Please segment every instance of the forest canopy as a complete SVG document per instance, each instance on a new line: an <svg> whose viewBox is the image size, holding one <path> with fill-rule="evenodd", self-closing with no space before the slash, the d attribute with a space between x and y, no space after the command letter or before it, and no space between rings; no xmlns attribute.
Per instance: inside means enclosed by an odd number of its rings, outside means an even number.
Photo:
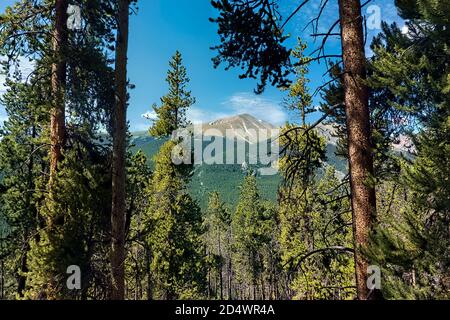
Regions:
<svg viewBox="0 0 450 320"><path fill-rule="evenodd" d="M181 39L166 39L177 49L162 60L160 52L147 58L156 71L161 64L168 72L159 74L164 91L159 101L147 101L145 133L136 133L131 119L137 90L133 80L137 58L135 37L139 31L152 38L154 31L135 29L157 27L157 21L136 24L143 0L16 0L0 12L0 106L5 112L4 121L0 121L0 300L374 300L385 299L450 300L450 2L435 0L396 0L392 5L403 24L380 22L380 29L369 38L365 9L368 4L357 0L324 1L310 0L295 2L294 8L279 0L218 0L201 2L211 16L207 22L215 36L207 39L208 69L226 74L222 77L258 94L274 90L282 99L276 103L287 117L275 124L250 114L242 112L203 122L198 132L199 104L212 86L194 81L206 71L198 67L206 55L184 54L185 30L176 30ZM217 161L212 164L197 158L196 148ZM207 110L213 115L225 115L223 103ZM333 20L322 18L331 5L337 9ZM164 48L151 40L155 53ZM312 36L293 30L312 30ZM214 83L225 91L228 83ZM264 102L249 106L256 111ZM326 71L321 78L316 70Z"/></svg>

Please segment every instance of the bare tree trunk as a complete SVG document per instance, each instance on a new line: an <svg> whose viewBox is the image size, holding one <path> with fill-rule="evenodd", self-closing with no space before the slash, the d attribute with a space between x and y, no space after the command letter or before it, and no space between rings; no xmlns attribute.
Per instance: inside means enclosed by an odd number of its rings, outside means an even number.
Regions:
<svg viewBox="0 0 450 320"><path fill-rule="evenodd" d="M51 146L50 157L50 180L49 185L51 186L55 175L57 171L58 165L62 157L62 151L65 141L65 114L64 89L66 82L66 72L67 68L64 55L64 51L67 46L68 36L67 23L68 17L67 13L68 5L68 0L56 0L55 5L55 27L53 33L52 44L53 48L54 60L52 67L51 85L52 89L53 102L51 110L50 133Z"/></svg>
<svg viewBox="0 0 450 320"><path fill-rule="evenodd" d="M28 271L28 265L27 258L30 247L29 240L30 242L30 233L27 226L24 231L23 237L22 254L20 261L20 271L18 277L18 285L17 292L19 297L23 298L26 287L26 274ZM27 168L28 182L27 181L28 187L27 185L28 190L34 190L34 178L33 172L35 163L34 156L31 150L30 151L31 156L30 156ZM31 214L35 215L37 213L32 209L31 194L30 192L27 192L25 196L25 203L27 210L30 210ZM34 140L37 134L36 132L36 128L33 124L32 129L31 136Z"/></svg>
<svg viewBox="0 0 450 320"><path fill-rule="evenodd" d="M151 261L151 252L147 245L145 247L146 264L147 280L147 289L146 287L147 295L147 300L153 300L153 286L151 274L151 269L150 265Z"/></svg>
<svg viewBox="0 0 450 320"><path fill-rule="evenodd" d="M212 292L211 288L212 284L211 283L211 266L208 266L208 292L207 296L209 301L211 298L211 290ZM210 260L210 254L208 250L207 254L209 262Z"/></svg>
<svg viewBox="0 0 450 320"><path fill-rule="evenodd" d="M228 280L227 278L228 288L228 300L232 300L232 262L231 245L231 241L232 233L231 228L230 226L227 237L227 245L228 259L227 274Z"/></svg>
<svg viewBox="0 0 450 320"><path fill-rule="evenodd" d="M116 101L114 124L113 145L112 184L112 211L111 215L112 231L111 237L112 245L111 257L112 279L112 290L111 299L116 300L123 300L125 283L124 279L125 241L125 183L126 178L125 165L126 141L127 121L126 123L127 101L127 62L128 40L129 16L129 0L118 0L118 25L116 45L115 77Z"/></svg>
<svg viewBox="0 0 450 320"><path fill-rule="evenodd" d="M20 265L19 267L20 273L17 278L18 282L17 292L19 297L21 298L24 296L24 292L26 288L26 282L27 278L23 274L27 272L28 271L27 262L27 257L30 246L28 242L28 238L27 240L25 236L25 239L23 239L24 243L23 248L22 246L23 252L20 259Z"/></svg>
<svg viewBox="0 0 450 320"><path fill-rule="evenodd" d="M373 160L371 142L370 119L368 101L368 89L362 80L366 78L363 20L361 13L361 5L359 0L339 0L342 41L342 47L344 66L344 75L345 101L348 136L348 146L351 192L355 254L355 269L358 300L366 300L369 293L366 282L368 264L360 249L367 244L370 230L376 211L375 191L374 187L368 184L369 177L373 174Z"/></svg>
<svg viewBox="0 0 450 320"><path fill-rule="evenodd" d="M5 298L5 293L4 286L5 280L4 282L5 277L4 272L5 274L4 260L2 257L0 264L0 271L1 275L0 282L0 300L4 300Z"/></svg>
<svg viewBox="0 0 450 320"><path fill-rule="evenodd" d="M220 298L222 301L224 296L223 293L223 264L221 263L219 271L220 290ZM221 238L221 234L219 226L217 229L218 235L218 244L219 256L221 259L222 262L222 257L223 257L222 253Z"/></svg>

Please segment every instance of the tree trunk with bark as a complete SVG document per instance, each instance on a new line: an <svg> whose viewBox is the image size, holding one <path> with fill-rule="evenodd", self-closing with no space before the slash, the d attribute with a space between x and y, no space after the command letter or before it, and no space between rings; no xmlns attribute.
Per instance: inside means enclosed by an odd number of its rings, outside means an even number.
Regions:
<svg viewBox="0 0 450 320"><path fill-rule="evenodd" d="M348 148L350 175L355 255L355 268L358 300L366 300L370 294L366 284L368 263L360 249L368 243L368 237L376 211L375 190L368 181L373 173L373 159L371 141L370 118L368 100L368 89L363 80L366 78L366 63L364 43L363 20L361 13L361 5L360 0L339 0L342 41L342 47L344 67L344 74L345 102L348 136Z"/></svg>
<svg viewBox="0 0 450 320"><path fill-rule="evenodd" d="M220 290L220 300L223 300L224 295L223 294L223 266L222 262L221 262L219 270L219 274ZM218 226L217 230L218 234L218 248L219 252L218 253L219 257L222 257L221 238L220 228Z"/></svg>
<svg viewBox="0 0 450 320"><path fill-rule="evenodd" d="M68 0L56 0L55 5L55 27L53 32L52 43L53 55L54 53L52 68L51 84L53 100L51 111L50 132L51 147L50 154L50 187L58 168L58 165L62 158L62 152L65 141L65 101L64 97L65 93L66 77L66 73L67 67L65 57L65 50L67 46L68 36L67 24L68 16L67 12L68 4Z"/></svg>
<svg viewBox="0 0 450 320"><path fill-rule="evenodd" d="M116 45L115 76L115 104L113 146L112 183L112 210L111 217L112 231L111 236L112 246L111 257L112 279L112 288L111 299L116 300L123 300L125 288L124 273L125 247L125 212L126 208L125 201L125 187L126 179L125 164L127 124L126 120L127 104L127 62L128 40L129 16L129 0L118 0L118 25Z"/></svg>

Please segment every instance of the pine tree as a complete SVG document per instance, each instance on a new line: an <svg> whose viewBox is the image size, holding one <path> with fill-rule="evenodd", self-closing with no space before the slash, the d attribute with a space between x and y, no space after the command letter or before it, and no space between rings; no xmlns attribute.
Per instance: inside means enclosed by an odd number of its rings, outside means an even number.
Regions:
<svg viewBox="0 0 450 320"><path fill-rule="evenodd" d="M128 100L127 87L127 60L129 29L129 20L130 0L121 0L118 2L117 23L116 56L115 59L115 96L116 100L114 116L112 177L112 199L111 222L112 229L111 234L111 262L112 274L111 272L112 289L111 298L114 300L123 300L125 293L125 271L124 267L125 261L125 223L126 197L125 193L126 189L126 170L125 166L126 150L126 142L127 122L126 117Z"/></svg>
<svg viewBox="0 0 450 320"><path fill-rule="evenodd" d="M109 291L109 286L103 286L105 278L100 275L105 262L95 258L106 254L103 245L107 240L109 223L104 220L104 210L108 210L110 198L109 149L100 139L98 129L104 127L110 129L111 102L113 97L112 74L104 49L111 35L110 22L103 13L111 13L112 1L104 1L86 7L85 23L90 25L83 35L65 30L66 21L61 18L63 2L58 1L58 8L55 12L55 3L36 1L22 1L12 8L6 10L6 14L1 17L3 23L0 35L2 43L1 52L10 58L5 64L7 74L22 56L34 56L35 70L27 79L30 83L26 98L16 96L29 108L36 137L30 147L35 147L30 152L29 160L34 162L39 176L30 185L34 190L27 190L35 199L31 208L25 208L23 224L36 223L36 229L32 229L24 245L25 266L18 275L27 281L19 286L29 298L63 299L68 298L86 298L95 292L95 296L102 297L102 292ZM75 293L67 291L65 280L67 276L65 262L83 267L83 289ZM51 138L57 136L59 141L54 147L61 147L61 138L64 134L64 147L57 159L57 171L53 176L51 193L43 186L48 184L54 162L50 161L55 150L46 146L52 145ZM65 43L60 49L51 50L53 37L41 36L51 34L52 30L47 21L55 18L56 11L61 34ZM57 99L59 108L53 122L56 135L50 134L52 128L50 119L44 120L36 110L52 110ZM57 83L51 83L52 70L58 71ZM15 132L11 129L6 135L5 140L14 139ZM61 104L68 111L61 122ZM11 128L22 130L12 119ZM19 72L15 74L19 76L18 82L24 81ZM17 93L17 87L13 87L8 91ZM10 117L14 120L14 114L21 114L18 109ZM48 152L49 157L44 157L41 152ZM89 2L79 1L80 6ZM58 100L54 95L58 89ZM28 221L27 215L33 215Z"/></svg>
<svg viewBox="0 0 450 320"><path fill-rule="evenodd" d="M275 227L275 210L269 206L260 198L255 175L250 172L245 178L240 188L240 195L236 210L232 217L233 255L233 261L236 285L237 297L241 299L263 299L269 294L266 294L266 285L264 278L268 268L265 262L265 256L268 252L268 248L271 243L272 238Z"/></svg>
<svg viewBox="0 0 450 320"><path fill-rule="evenodd" d="M64 100L67 71L67 62L66 58L67 54L68 36L67 22L68 18L67 9L68 11L68 0L55 0L55 6L54 29L52 36L53 59L51 68L52 72L51 84L52 88L52 106L50 120L50 140L51 144L50 157L50 178L49 183L52 188L53 179L58 169L58 164L61 160L65 142L65 98Z"/></svg>
<svg viewBox="0 0 450 320"><path fill-rule="evenodd" d="M279 198L280 232L280 247L283 266L289 283L287 298L307 300L314 299L353 299L356 295L354 273L352 231L350 226L351 216L349 201L347 191L336 175L334 168L328 167L323 177L316 176L310 181L307 187L297 184L288 188L281 189Z"/></svg>
<svg viewBox="0 0 450 320"><path fill-rule="evenodd" d="M364 43L363 18L361 12L361 0L340 0L339 5L341 29L341 36L343 63L344 104L345 104L348 139L348 149L352 207L355 250L355 265L358 299L363 300L369 298L369 291L366 285L368 262L359 249L367 245L369 234L375 221L376 207L375 189L370 180L374 175L369 107L369 91L365 82L366 76L366 63Z"/></svg>
<svg viewBox="0 0 450 320"><path fill-rule="evenodd" d="M231 217L228 210L221 200L218 192L212 192L209 197L208 207L205 216L203 224L205 229L204 240L209 263L208 278L209 281L208 296L217 298L223 300L226 292L230 295L228 287L230 282L225 280L225 276L231 277L230 271L231 246L230 231ZM227 267L227 272L224 271Z"/></svg>
<svg viewBox="0 0 450 320"><path fill-rule="evenodd" d="M414 130L420 133L412 136L415 157L409 161L404 161L400 178L389 183L398 185L397 190L386 200L388 204L383 219L384 223L380 226L372 238L373 244L368 252L382 269L383 279L383 292L387 298L428 299L445 299L449 297L449 239L448 226L449 222L448 181L449 128L448 124L450 103L448 71L448 33L449 21L443 12L449 8L447 3L432 1L417 1L413 7L410 1L397 1L397 6L404 19L409 19L407 34L402 34L397 26L385 27L387 32L375 48L375 55L371 66L374 71L369 83L376 88L385 87L388 91L400 98L400 103L390 101L393 108L401 109L416 125Z"/></svg>
<svg viewBox="0 0 450 320"><path fill-rule="evenodd" d="M355 273L357 277L358 299L365 300L369 295L366 283L368 263L359 248L366 246L376 212L376 201L374 185L371 180L373 176L373 161L368 100L369 92L366 81L366 63L364 41L363 20L360 0L339 0L339 20L333 25L325 36L321 46L314 51L319 54L316 60L326 59L325 50L325 43L336 26L340 23L343 70L342 76L344 93L345 117L347 124L347 133L349 168L350 173L355 245L357 247L355 255ZM246 72L240 78L260 78L256 92L261 94L268 81L273 85L285 87L289 84L288 74L293 70L289 52L284 43L287 38L283 33L287 20L283 24L277 1L271 2L260 0L253 3L245 3L235 0L212 1L212 5L221 12L219 17L211 20L218 23L221 45L214 47L220 53L214 60L216 67L223 61L229 62L227 68L239 66ZM300 4L288 18L294 17L308 1ZM328 2L320 2L318 20ZM314 25L314 19L310 22Z"/></svg>
<svg viewBox="0 0 450 320"><path fill-rule="evenodd" d="M172 151L176 145L174 141L169 141L163 145L155 158L155 167L148 196L148 204L146 224L149 231L147 238L151 253L151 270L153 289L153 299L164 299L168 300L181 299L192 299L204 296L206 283L206 273L203 247L201 237L203 232L200 208L187 192L186 187L190 166L184 165L176 166L172 160Z"/></svg>
<svg viewBox="0 0 450 320"><path fill-rule="evenodd" d="M306 45L302 43L301 39L299 37L297 47L293 51L291 56L297 60L297 65L295 68L295 81L288 86L288 96L285 100L285 104L287 109L295 113L299 112L300 114L301 125L306 127L306 117L315 110L311 107L312 101L312 97L307 88L310 81L306 78L307 74L309 71L307 66L311 58L305 57L304 52Z"/></svg>
<svg viewBox="0 0 450 320"><path fill-rule="evenodd" d="M188 122L186 118L186 112L195 102L195 98L191 97L191 92L186 88L190 81L188 77L186 68L183 64L182 54L177 50L169 64L169 72L168 70L166 81L169 87L169 91L165 96L161 98L161 107L153 106L154 110L157 115L157 119L150 130L150 134L155 137L164 137L169 136L176 130L187 126Z"/></svg>
<svg viewBox="0 0 450 320"><path fill-rule="evenodd" d="M125 274L126 276L126 290L127 294L126 298L135 300L148 299L152 297L151 291L152 291L150 264L150 257L151 257L149 244L145 240L150 230L147 229L148 223L146 220L146 214L148 205L147 200L147 193L150 187L152 173L148 165L147 156L140 150L131 157L127 170L127 178L129 182L127 185L127 208L126 231L127 236L126 249L127 254Z"/></svg>
<svg viewBox="0 0 450 320"><path fill-rule="evenodd" d="M54 182L58 192L54 194L52 201L46 201L39 211L40 215L47 221L46 228L39 229L38 233L30 244L30 248L27 277L27 288L26 297L33 299L87 299L92 289L95 266L92 260L94 253L98 252L97 246L99 241L107 241L109 210L107 204L110 197L110 179L107 160L108 153L102 153L101 148L98 150L76 143L75 148L65 154L65 158L61 163L61 168ZM70 290L67 285L67 267L77 265L81 271L81 290Z"/></svg>
<svg viewBox="0 0 450 320"><path fill-rule="evenodd" d="M324 168L326 142L324 138L319 136L315 130L309 126L302 126L303 131L291 130L296 126L288 124L282 131L281 144L286 146L285 156L280 160L280 169L286 184L280 188L278 200L279 210L280 229L279 236L281 260L287 281L286 298L293 299L343 299L355 297L353 268L352 233L348 223L351 219L348 195L344 184L336 176L334 168Z"/></svg>
<svg viewBox="0 0 450 320"><path fill-rule="evenodd" d="M372 237L373 244L367 253L382 268L383 282L382 290L386 297L392 299L448 299L450 290L449 273L449 258L450 238L448 227L450 221L448 181L448 165L441 165L450 162L448 158L449 150L449 127L447 122L437 116L430 126L423 131L415 141L418 157L411 163L403 163L401 178L390 182L394 187L391 192L385 193L384 200L386 204L383 210L383 222Z"/></svg>
<svg viewBox="0 0 450 320"><path fill-rule="evenodd" d="M15 296L22 297L26 286L26 273L28 269L27 256L30 248L29 243L38 226L38 205L43 196L36 190L45 189L45 180L41 179L41 168L46 167L44 143L41 136L47 125L48 121L43 102L46 98L45 86L37 86L41 90L35 91L30 85L10 80L8 84L10 88L2 97L1 102L6 108L8 119L0 130L0 167L1 177L0 214L2 218L2 225L9 236L1 240L2 260L6 266L3 270L2 275L7 288L2 291L7 299Z"/></svg>

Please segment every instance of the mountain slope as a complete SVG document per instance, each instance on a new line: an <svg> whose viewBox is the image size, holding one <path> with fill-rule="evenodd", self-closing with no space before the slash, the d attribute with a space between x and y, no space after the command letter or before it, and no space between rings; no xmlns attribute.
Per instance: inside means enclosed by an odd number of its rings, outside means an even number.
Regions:
<svg viewBox="0 0 450 320"><path fill-rule="evenodd" d="M220 192L224 200L234 208L239 196L239 188L248 170L258 170L262 165L250 165L246 162L245 164L241 163L231 164L195 165L189 190L194 197L204 209L207 204L207 193L215 191ZM201 134L211 140L202 142L204 150L210 143L219 141L224 146L231 141L235 140L244 142L246 149L246 156L248 160L248 152L250 145L267 140L278 132L276 127L264 121L259 120L248 114L244 114L221 119L209 123L194 127L198 140L201 127ZM348 168L345 160L336 156L336 139L333 135L335 130L330 126L321 125L316 128L327 140L327 165L334 165L343 177ZM168 139L156 139L147 135L135 134L133 138L134 150L142 149L150 161L162 145ZM266 176L258 175L258 183L262 197L272 201L276 201L278 187L281 181L280 174ZM262 129L267 135L260 135ZM223 158L226 158L226 151L224 150Z"/></svg>

